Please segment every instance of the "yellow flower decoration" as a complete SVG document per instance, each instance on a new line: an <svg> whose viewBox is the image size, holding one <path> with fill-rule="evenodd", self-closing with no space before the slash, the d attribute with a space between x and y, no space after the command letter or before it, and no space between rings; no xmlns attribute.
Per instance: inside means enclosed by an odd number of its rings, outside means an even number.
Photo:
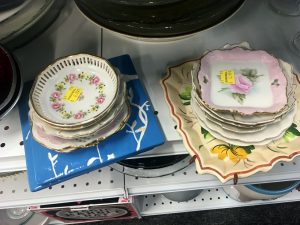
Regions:
<svg viewBox="0 0 300 225"><path fill-rule="evenodd" d="M102 94L104 93L105 89L105 84L101 83L97 86L97 88L99 93Z"/></svg>
<svg viewBox="0 0 300 225"><path fill-rule="evenodd" d="M57 91L61 91L65 89L65 83L64 82L60 82L55 85L55 90Z"/></svg>
<svg viewBox="0 0 300 225"><path fill-rule="evenodd" d="M98 110L99 106L97 105L92 105L91 107L91 111L94 112L96 112Z"/></svg>
<svg viewBox="0 0 300 225"><path fill-rule="evenodd" d="M251 151L256 148L252 145L248 146L237 146L229 144L228 145L224 144L219 144L221 145L217 145L211 149L211 152L214 154L218 154L218 158L221 160L223 160L228 157L232 162L236 164L242 160L244 161L249 159L247 159L248 154L251 154Z"/></svg>
<svg viewBox="0 0 300 225"><path fill-rule="evenodd" d="M83 80L89 77L89 75L87 73L83 72L81 72L78 76L80 80Z"/></svg>

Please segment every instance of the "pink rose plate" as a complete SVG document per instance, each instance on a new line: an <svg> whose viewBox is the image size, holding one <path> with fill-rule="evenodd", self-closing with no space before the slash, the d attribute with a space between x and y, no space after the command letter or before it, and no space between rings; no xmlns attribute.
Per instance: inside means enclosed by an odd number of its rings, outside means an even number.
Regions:
<svg viewBox="0 0 300 225"><path fill-rule="evenodd" d="M293 121L280 137L265 145L257 145L249 143L247 146L241 146L237 144L228 143L219 139L202 126L198 118L194 114L192 106L192 92L193 88L192 75L195 69L199 65L199 60L194 60L169 68L166 76L162 79L161 83L164 93L166 102L170 110L170 114L177 124L177 130L182 137L184 145L189 153L195 160L196 168L199 174L204 174L208 173L216 176L222 182L226 182L232 179L242 178L247 177L258 172L268 171L277 163L283 161L290 161L300 154L299 145L300 147L300 110L295 108L296 114ZM299 107L300 103L300 81L298 76L294 76L297 81L297 87L295 92L296 102ZM280 129L280 127L276 127L269 131L272 136L273 130Z"/></svg>
<svg viewBox="0 0 300 225"><path fill-rule="evenodd" d="M259 113L277 113L283 109L287 103L287 80L279 64L278 60L266 52L261 50L257 51L244 49L239 47L231 49L215 50L207 53L201 60L201 66L198 75L198 80L201 90L200 97L206 106L215 111L234 112L244 115L250 115Z"/></svg>

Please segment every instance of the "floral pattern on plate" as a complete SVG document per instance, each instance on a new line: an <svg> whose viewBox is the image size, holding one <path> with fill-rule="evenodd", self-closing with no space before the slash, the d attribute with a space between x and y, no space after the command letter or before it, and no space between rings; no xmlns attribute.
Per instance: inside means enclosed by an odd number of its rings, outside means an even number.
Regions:
<svg viewBox="0 0 300 225"><path fill-rule="evenodd" d="M220 143L210 148L210 152L214 154L217 154L219 160L224 160L228 157L233 164L233 166L241 162L246 166L244 167L251 167L251 165L256 162L249 159L250 154L258 149L257 146L252 145L246 146L242 146L234 145L226 143ZM279 153L284 153L284 149L288 149L288 144L293 141L300 136L300 132L299 129L295 123L293 123L287 130L281 139L273 141L271 144L265 146L268 150ZM214 137L210 135L208 131L207 132L204 128L200 128L204 130L205 131L201 134L208 133L212 138L211 140L215 139ZM203 135L204 139L208 139L207 138L208 135Z"/></svg>
<svg viewBox="0 0 300 225"><path fill-rule="evenodd" d="M107 124L101 129L86 137L77 138L73 139L66 139L53 135L48 134L46 126L40 126L36 123L32 123L32 134L34 139L42 145L48 148L58 152L69 152L77 149L90 147L95 145L114 134L123 128L128 120L130 116L131 110L129 103L126 101L122 107L122 108L111 122ZM32 117L32 112L29 112L30 120L33 121L35 120Z"/></svg>
<svg viewBox="0 0 300 225"><path fill-rule="evenodd" d="M116 100L120 84L120 80L119 76L107 60L99 57L86 54L73 55L63 58L57 60L42 71L36 78L32 87L29 100L34 110L37 114L39 118L51 126L61 129L68 130L77 130L91 125L106 115L113 106Z"/></svg>
<svg viewBox="0 0 300 225"><path fill-rule="evenodd" d="M279 64L278 60L266 52L261 50L251 50L238 47L230 49L213 50L202 57L200 61L201 65L198 75L198 81L201 88L201 98L208 107L215 111L234 112L244 115L261 114L272 114L281 111L287 104L287 80ZM263 100L260 96L264 96Z"/></svg>
<svg viewBox="0 0 300 225"><path fill-rule="evenodd" d="M100 120L98 121L94 124L90 126L88 126L79 130L65 130L57 129L53 127L50 126L39 118L33 110L30 111L31 115L30 114L31 119L37 126L42 127L44 128L45 132L49 135L60 137L66 139L72 139L85 137L90 136L99 131L99 129L103 129L103 127L111 123L117 115L122 109L123 108L127 98L126 91L126 82L122 81L121 81L120 85L119 94L118 92L117 100L111 111ZM32 109L32 105L29 103L30 108Z"/></svg>
<svg viewBox="0 0 300 225"><path fill-rule="evenodd" d="M60 114L61 118L65 119L69 119L73 117L74 119L78 120L84 118L88 114L98 111L100 105L104 102L106 97L105 92L105 83L101 82L99 77L95 75L91 75L84 72L82 72L77 75L72 73L65 76L64 81L55 84L55 90L49 98L51 105L52 109L53 109ZM73 91L73 97L76 93L78 93L74 100L79 101L83 100L85 96L80 88L76 88L71 85L76 81L82 82L87 82L90 87L96 89L98 93L98 97L96 95L94 104L90 105L87 110L80 110L76 112L73 112L69 110L66 110L65 103L64 104L65 99L64 95L66 96L69 91ZM67 86L70 86L68 91Z"/></svg>
<svg viewBox="0 0 300 225"><path fill-rule="evenodd" d="M243 105L244 101L246 98L247 94L251 92L256 83L258 78L264 75L259 75L257 74L257 70L255 69L244 68L236 71L235 74L234 84L226 85L225 83L223 86L218 92L220 92L229 91L231 95L236 101L242 105ZM278 79L276 79L277 81L277 85L279 85L278 83Z"/></svg>
<svg viewBox="0 0 300 225"><path fill-rule="evenodd" d="M259 146L254 145L244 146L232 145L217 139L211 135L208 131L201 127L197 119L194 115L190 104L185 103L190 101L188 90L192 90L188 86L192 87L192 83L191 72L200 61L190 61L168 69L168 75L160 82L164 91L166 101L169 106L171 115L177 123L177 129L183 139L184 144L190 155L194 157L197 171L201 174L208 173L217 176L221 182L225 182L236 177L241 178L249 176L260 171L269 171L278 161L290 161L295 157L300 154L299 145L300 147L300 112L298 109L293 123L286 131L282 138L273 141L267 145ZM296 91L297 103L299 106L300 92L300 83L298 79Z"/></svg>
<svg viewBox="0 0 300 225"><path fill-rule="evenodd" d="M198 66L194 71L192 75L193 88L194 94L199 104L198 105L203 111L212 117L216 120L223 124L227 123L233 125L237 127L243 127L247 126L256 128L264 126L268 124L276 122L286 113L293 109L293 104L294 106L296 100L293 96L296 88L296 81L292 66L286 62L279 59L279 64L287 78L287 92L288 100L287 104L279 113L275 114L269 114L247 115L241 115L237 113L214 111L205 105L205 103L199 98L201 89L198 82L197 74ZM279 84L275 81L270 85L277 85ZM251 47L247 46L243 48L249 49Z"/></svg>

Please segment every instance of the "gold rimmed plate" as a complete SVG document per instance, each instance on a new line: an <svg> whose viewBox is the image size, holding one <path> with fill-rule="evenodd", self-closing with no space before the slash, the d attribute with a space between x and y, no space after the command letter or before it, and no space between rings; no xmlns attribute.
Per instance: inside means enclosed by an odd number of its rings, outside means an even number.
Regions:
<svg viewBox="0 0 300 225"><path fill-rule="evenodd" d="M119 77L111 65L104 59L98 57L85 54L79 54L66 57L58 60L53 64L49 66L39 74L35 81L31 91L29 100L34 110L40 119L51 126L66 130L81 129L85 126L91 125L96 121L104 116L113 106L116 101L120 82Z"/></svg>
<svg viewBox="0 0 300 225"><path fill-rule="evenodd" d="M239 47L235 47L231 49L219 49L208 52L200 59L200 69L198 73L198 80L200 88L200 97L208 108L214 111L228 112L243 115L275 114L281 111L287 104L287 80L276 58L264 51L260 50L245 49ZM260 96L264 96L263 100Z"/></svg>
<svg viewBox="0 0 300 225"><path fill-rule="evenodd" d="M66 139L62 138L52 135L47 134L44 127L39 126L32 122L32 134L34 139L39 143L49 149L60 152L69 152L77 149L89 147L95 145L117 132L123 128L128 120L131 112L130 108L130 104L126 101L125 107L120 111L113 121L103 128L96 133L88 137L79 138L73 139Z"/></svg>
<svg viewBox="0 0 300 225"><path fill-rule="evenodd" d="M220 125L208 119L205 115L197 106L194 100L191 98L191 104L193 112L202 126L206 128L213 136L228 143L241 146L245 146L253 144L254 145L264 145L268 144L274 140L280 138L292 123L295 115L297 111L297 105L295 104L292 110L275 123L270 124L265 126L265 129L258 131L250 133L233 132L233 131L226 130Z"/></svg>
<svg viewBox="0 0 300 225"><path fill-rule="evenodd" d="M193 88L197 94L197 98L199 105L204 111L215 119L222 123L225 123L239 127L261 127L274 122L278 121L278 118L289 112L293 108L295 101L296 101L294 97L295 87L296 87L294 78L295 76L292 66L286 62L280 59L278 59L279 64L286 78L287 82L287 103L278 113L270 114L264 114L242 115L238 113L214 110L207 106L207 104L200 98L201 94L201 88L198 81L198 72L200 69L200 65L199 61L195 61L193 66L193 70L191 71L192 75ZM234 46L227 45L226 49L231 49L238 46L234 45ZM237 45L249 50L251 48L246 46L241 45Z"/></svg>
<svg viewBox="0 0 300 225"><path fill-rule="evenodd" d="M122 81L121 84L116 102L110 111L102 119L98 120L93 125L83 128L79 130L63 130L55 128L50 126L39 118L36 114L31 105L32 104L29 104L30 110L30 117L34 124L40 127L43 127L46 134L58 137L65 139L73 139L85 137L92 135L102 129L115 119L115 118L126 106L126 97L127 99L126 90L126 83Z"/></svg>
<svg viewBox="0 0 300 225"><path fill-rule="evenodd" d="M177 124L177 131L181 134L185 146L191 156L195 157L196 161L196 168L199 174L209 173L218 177L221 182L225 182L236 177L242 178L247 177L259 171L269 171L278 161L290 161L295 157L300 154L299 145L300 147L300 110L297 109L296 115L292 124L287 129L283 135L283 137L273 141L266 145L260 146L250 144L246 146L233 145L215 138L205 128L201 126L198 120L194 115L190 104L192 87L191 72L194 67L195 61L191 61L169 68L167 76L162 80L161 84L164 91L166 101L170 109L170 114ZM297 79L296 98L299 106L300 92L300 83Z"/></svg>

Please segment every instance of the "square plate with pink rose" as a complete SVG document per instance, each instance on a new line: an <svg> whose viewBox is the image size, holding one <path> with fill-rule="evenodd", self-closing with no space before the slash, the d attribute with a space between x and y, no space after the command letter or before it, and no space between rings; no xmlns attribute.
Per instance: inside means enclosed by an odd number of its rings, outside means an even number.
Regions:
<svg viewBox="0 0 300 225"><path fill-rule="evenodd" d="M239 113L243 115L262 114L271 114L280 112L287 105L287 80L283 72L277 59L264 51L247 50L242 48L237 47L229 50L215 50L207 53L201 60L201 68L198 74L198 79L201 89L201 98L206 106L216 111L231 112Z"/></svg>

